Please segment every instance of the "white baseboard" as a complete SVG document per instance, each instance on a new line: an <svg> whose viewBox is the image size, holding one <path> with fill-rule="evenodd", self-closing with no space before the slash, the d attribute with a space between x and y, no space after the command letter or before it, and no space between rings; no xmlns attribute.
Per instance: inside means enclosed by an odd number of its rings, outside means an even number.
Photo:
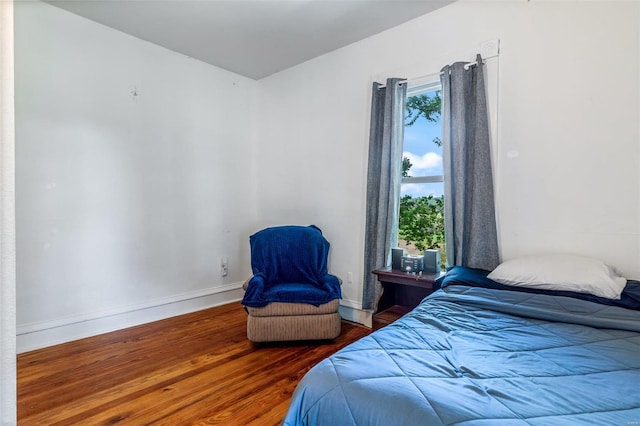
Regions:
<svg viewBox="0 0 640 426"><path fill-rule="evenodd" d="M119 307L91 314L72 316L49 321L19 325L17 327L17 353L21 353L105 333L189 313L208 308L241 300L243 295L242 282L217 287L195 292L157 299L138 304ZM372 311L363 310L360 303L342 298L340 302L339 311L343 319L372 327Z"/></svg>
<svg viewBox="0 0 640 426"><path fill-rule="evenodd" d="M121 329L151 322L208 308L240 300L243 296L242 283L234 283L195 292L188 293L152 300L147 302L119 307L91 314L72 316L55 320L21 325L17 325L17 353L25 352Z"/></svg>
<svg viewBox="0 0 640 426"><path fill-rule="evenodd" d="M346 299L341 299L340 304L339 311L342 318L349 321L359 323L371 328L372 326L373 311L363 310L361 303Z"/></svg>

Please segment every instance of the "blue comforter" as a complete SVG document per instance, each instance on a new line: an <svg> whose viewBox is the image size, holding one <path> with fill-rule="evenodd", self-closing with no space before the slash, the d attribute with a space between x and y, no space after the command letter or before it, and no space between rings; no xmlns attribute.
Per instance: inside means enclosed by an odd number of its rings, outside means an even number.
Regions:
<svg viewBox="0 0 640 426"><path fill-rule="evenodd" d="M457 285L451 285L434 293L403 318L347 347L312 368L295 390L283 425L577 425L640 425L640 312L569 297Z"/></svg>

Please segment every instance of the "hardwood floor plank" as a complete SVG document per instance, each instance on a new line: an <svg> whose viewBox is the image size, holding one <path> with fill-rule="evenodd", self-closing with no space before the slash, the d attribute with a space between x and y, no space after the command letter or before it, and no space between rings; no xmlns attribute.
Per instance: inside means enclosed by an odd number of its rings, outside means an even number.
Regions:
<svg viewBox="0 0 640 426"><path fill-rule="evenodd" d="M287 409L292 392L301 378L313 365L350 343L370 333L370 329L343 321L342 334L332 342L294 342L256 345L246 340L246 313L238 302L197 312L18 355L18 420L21 425L48 425L167 424L237 424L274 425L279 424Z"/></svg>

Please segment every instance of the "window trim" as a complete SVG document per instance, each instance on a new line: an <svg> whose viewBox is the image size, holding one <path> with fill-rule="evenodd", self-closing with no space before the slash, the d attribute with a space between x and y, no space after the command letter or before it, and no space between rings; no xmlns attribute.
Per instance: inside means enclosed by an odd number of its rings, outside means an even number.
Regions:
<svg viewBox="0 0 640 426"><path fill-rule="evenodd" d="M401 184L407 184L428 183L437 183L444 182L444 175L426 175L428 176L406 177L402 178Z"/></svg>

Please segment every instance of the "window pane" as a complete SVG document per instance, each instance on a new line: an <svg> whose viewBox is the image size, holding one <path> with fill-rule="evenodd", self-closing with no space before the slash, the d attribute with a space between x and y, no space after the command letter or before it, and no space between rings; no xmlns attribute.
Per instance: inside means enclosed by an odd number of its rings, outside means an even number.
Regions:
<svg viewBox="0 0 640 426"><path fill-rule="evenodd" d="M418 196L408 194L402 196L400 200L400 211L398 228L399 236L398 246L406 248L409 253L416 254L421 254L426 249L440 249L442 258L444 249L444 196L430 194ZM444 185L443 184L411 184L415 186L423 186ZM422 189L421 192L426 193L430 191Z"/></svg>
<svg viewBox="0 0 640 426"><path fill-rule="evenodd" d="M443 175L441 137L441 126L439 109L435 110L434 108L439 108L439 91L431 91L431 92L413 95L407 98L407 113L403 149L403 157L405 164L406 176L416 177L420 176Z"/></svg>
<svg viewBox="0 0 640 426"><path fill-rule="evenodd" d="M425 249L438 249L441 254L441 266L446 262L444 248L444 182L432 182L438 177L441 181L443 174L439 90L433 90L434 84L428 90L409 92L407 100L407 115L405 119L405 132L403 150L403 178L425 178L428 182L416 182L411 179L406 179L401 186L400 213L398 227L399 235L398 246L404 248L408 253L421 255Z"/></svg>
<svg viewBox="0 0 640 426"><path fill-rule="evenodd" d="M401 196L410 195L413 197L420 197L424 196L433 195L439 197L443 195L444 184L442 181L437 183L410 183L401 185Z"/></svg>

